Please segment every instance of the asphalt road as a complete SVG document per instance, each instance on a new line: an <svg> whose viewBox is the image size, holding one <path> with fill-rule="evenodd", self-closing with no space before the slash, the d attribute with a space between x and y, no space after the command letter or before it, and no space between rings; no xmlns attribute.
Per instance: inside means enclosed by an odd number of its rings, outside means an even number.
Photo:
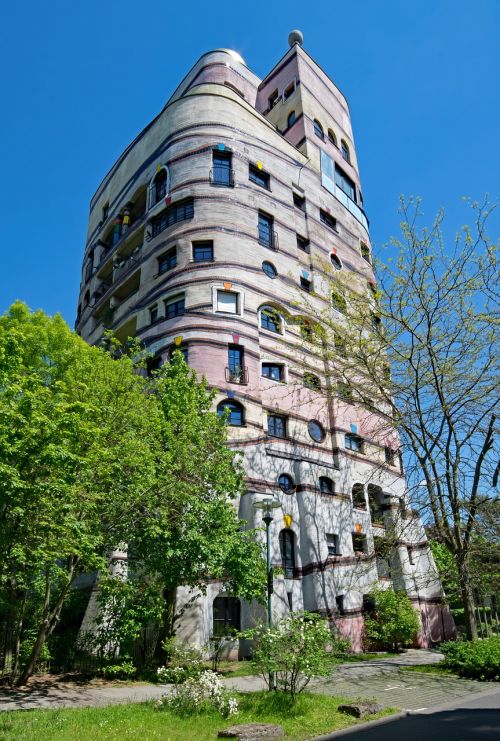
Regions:
<svg viewBox="0 0 500 741"><path fill-rule="evenodd" d="M477 694L469 699L463 698L443 706L431 708L420 713L413 713L405 717L363 728L355 729L338 733L324 739L330 738L334 740L341 737L355 741L500 741L500 686Z"/></svg>

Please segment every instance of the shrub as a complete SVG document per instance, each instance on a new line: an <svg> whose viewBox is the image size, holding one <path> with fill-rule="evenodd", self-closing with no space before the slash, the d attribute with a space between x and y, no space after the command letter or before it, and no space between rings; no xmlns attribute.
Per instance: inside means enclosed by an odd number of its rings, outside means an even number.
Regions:
<svg viewBox="0 0 500 741"><path fill-rule="evenodd" d="M346 639L338 639L332 632L327 621L316 614L305 612L291 613L277 624L271 627L263 626L245 633L244 637L256 639L256 645L253 656L253 663L268 685L272 690L270 674L274 677L277 689L290 694L293 700L297 694L303 691L313 676L326 676L331 672L338 653L346 650Z"/></svg>
<svg viewBox="0 0 500 741"><path fill-rule="evenodd" d="M177 684L171 694L163 696L155 704L156 710L169 709L181 716L189 716L200 713L217 711L225 718L238 713L238 704L236 699L224 686L220 678L213 672L208 670L203 672L197 677L190 677L182 684Z"/></svg>
<svg viewBox="0 0 500 741"><path fill-rule="evenodd" d="M445 667L457 672L460 676L474 679L496 681L500 681L500 635L482 640L449 642L441 644L441 649L445 657L443 663Z"/></svg>
<svg viewBox="0 0 500 741"><path fill-rule="evenodd" d="M167 659L166 666L159 667L157 671L157 678L160 683L180 683L191 677L198 677L203 670L203 658L201 652L196 648L180 642L173 638L168 638L161 644L167 655Z"/></svg>
<svg viewBox="0 0 500 741"><path fill-rule="evenodd" d="M137 670L131 661L124 661L120 663L104 666L100 671L105 678L112 679L127 679L132 677L136 674Z"/></svg>
<svg viewBox="0 0 500 741"><path fill-rule="evenodd" d="M405 592L396 592L392 589L375 589L371 594L374 605L373 611L365 617L364 626L366 638L379 642L396 652L399 647L410 642L420 627L419 617L408 596Z"/></svg>

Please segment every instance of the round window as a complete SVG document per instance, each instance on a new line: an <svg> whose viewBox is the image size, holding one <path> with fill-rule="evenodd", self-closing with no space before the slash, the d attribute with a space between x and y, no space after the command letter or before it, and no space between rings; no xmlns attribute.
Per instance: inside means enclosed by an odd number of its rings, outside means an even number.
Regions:
<svg viewBox="0 0 500 741"><path fill-rule="evenodd" d="M324 438L325 434L324 429L320 423L315 420L311 420L308 424L308 430L309 434L314 441L318 442L322 442Z"/></svg>
<svg viewBox="0 0 500 741"><path fill-rule="evenodd" d="M262 264L262 269L267 276L272 279L276 278L277 274L277 271L273 264L265 260Z"/></svg>
<svg viewBox="0 0 500 741"><path fill-rule="evenodd" d="M335 254L333 252L330 256L330 259L333 266L336 270L341 270L343 266L341 261L339 257Z"/></svg>
<svg viewBox="0 0 500 741"><path fill-rule="evenodd" d="M288 494L294 493L295 486L294 482L291 476L287 474L281 474L278 478L278 483L282 491Z"/></svg>

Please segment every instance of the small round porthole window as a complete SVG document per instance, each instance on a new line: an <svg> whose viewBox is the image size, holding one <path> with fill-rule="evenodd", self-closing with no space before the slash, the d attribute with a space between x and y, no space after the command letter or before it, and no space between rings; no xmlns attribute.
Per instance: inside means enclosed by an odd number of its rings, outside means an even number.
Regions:
<svg viewBox="0 0 500 741"><path fill-rule="evenodd" d="M272 263L268 261L264 261L262 264L262 269L265 274L270 278L273 279L277 277L277 271L273 264Z"/></svg>
<svg viewBox="0 0 500 741"><path fill-rule="evenodd" d="M294 481L290 475L286 474L281 474L278 478L278 483L281 489L284 493L289 494L293 493L295 489Z"/></svg>
<svg viewBox="0 0 500 741"><path fill-rule="evenodd" d="M339 257L335 254L333 252L330 256L330 260L333 266L336 270L341 270L343 266L341 261Z"/></svg>
<svg viewBox="0 0 500 741"><path fill-rule="evenodd" d="M311 438L316 442L322 442L325 436L325 432L323 427L319 422L315 420L311 420L308 424L308 431Z"/></svg>

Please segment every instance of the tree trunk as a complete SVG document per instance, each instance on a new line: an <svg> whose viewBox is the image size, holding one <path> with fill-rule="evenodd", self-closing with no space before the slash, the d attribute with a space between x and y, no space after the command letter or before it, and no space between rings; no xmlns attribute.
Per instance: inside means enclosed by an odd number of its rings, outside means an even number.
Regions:
<svg viewBox="0 0 500 741"><path fill-rule="evenodd" d="M457 562L461 595L464 608L464 615L467 639L470 640L475 640L478 636L474 599L468 560L467 555L458 555Z"/></svg>

